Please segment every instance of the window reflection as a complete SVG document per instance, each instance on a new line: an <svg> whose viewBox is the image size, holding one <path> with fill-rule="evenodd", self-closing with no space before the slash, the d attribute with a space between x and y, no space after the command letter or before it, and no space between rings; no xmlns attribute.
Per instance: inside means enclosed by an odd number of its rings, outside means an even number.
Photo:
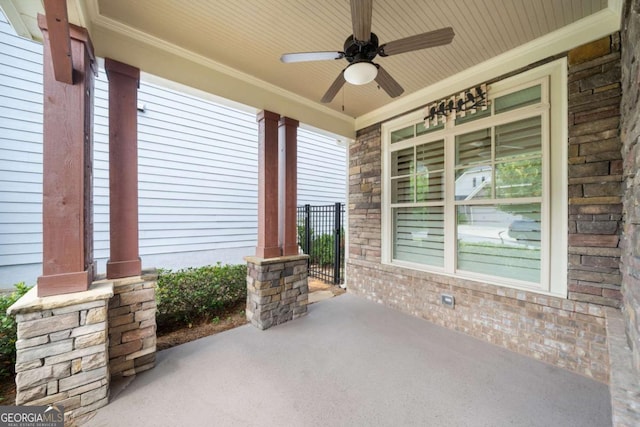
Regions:
<svg viewBox="0 0 640 427"><path fill-rule="evenodd" d="M457 206L457 268L460 270L533 282L540 281L540 254L541 224L540 203L535 204L509 205L489 205Z"/></svg>

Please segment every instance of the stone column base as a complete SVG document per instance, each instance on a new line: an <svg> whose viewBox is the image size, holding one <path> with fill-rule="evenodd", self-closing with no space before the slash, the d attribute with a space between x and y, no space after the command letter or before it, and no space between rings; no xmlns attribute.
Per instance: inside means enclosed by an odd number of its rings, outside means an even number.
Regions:
<svg viewBox="0 0 640 427"><path fill-rule="evenodd" d="M155 270L149 270L138 276L112 280L114 287L114 295L109 304L108 314L109 354L109 364L111 377L131 376L154 367L156 350L156 310L155 289L157 282L157 274Z"/></svg>
<svg viewBox="0 0 640 427"><path fill-rule="evenodd" d="M113 282L96 282L86 291L46 297L38 297L37 285L7 310L16 317L17 325L16 398L16 405L41 405L58 404L64 407L65 421L69 421L100 408L108 403L110 375L108 365L107 312L109 299L113 296Z"/></svg>
<svg viewBox="0 0 640 427"><path fill-rule="evenodd" d="M265 259L254 257L244 257L248 264L247 281L247 305L246 312L247 318L253 325L262 330L267 329L275 325L280 324L307 314L308 294L308 255L296 255Z"/></svg>
<svg viewBox="0 0 640 427"><path fill-rule="evenodd" d="M138 276L120 279L95 281L88 291L39 298L36 286L9 308L8 313L16 316L18 331L16 371L17 405L41 405L58 404L64 407L65 421L78 420L108 403L110 377L135 375L154 366L156 349L155 292L157 273L153 269Z"/></svg>

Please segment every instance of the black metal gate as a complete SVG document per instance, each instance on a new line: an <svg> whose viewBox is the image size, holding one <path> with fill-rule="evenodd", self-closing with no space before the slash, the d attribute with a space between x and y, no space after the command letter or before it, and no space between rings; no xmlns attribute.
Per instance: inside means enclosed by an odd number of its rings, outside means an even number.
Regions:
<svg viewBox="0 0 640 427"><path fill-rule="evenodd" d="M298 222L297 226L299 243L304 253L309 255L309 275L334 284L341 284L344 280L344 232L343 221L345 208L343 203L335 203L334 205L322 206L314 206L308 205L298 206Z"/></svg>

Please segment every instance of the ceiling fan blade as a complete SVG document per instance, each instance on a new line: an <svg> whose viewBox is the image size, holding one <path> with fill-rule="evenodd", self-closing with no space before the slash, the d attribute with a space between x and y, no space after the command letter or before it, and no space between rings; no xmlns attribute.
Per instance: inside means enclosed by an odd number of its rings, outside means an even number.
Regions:
<svg viewBox="0 0 640 427"><path fill-rule="evenodd" d="M321 100L322 103L330 103L345 83L344 75L344 71L343 70L332 84L324 95Z"/></svg>
<svg viewBox="0 0 640 427"><path fill-rule="evenodd" d="M310 52L290 53L286 53L282 55L280 59L283 63L287 63L304 62L311 61L332 60L341 59L345 56L343 52L322 51L323 52Z"/></svg>
<svg viewBox="0 0 640 427"><path fill-rule="evenodd" d="M370 41L371 36L372 16L372 0L351 0L351 9L353 32L354 38L358 41L366 42Z"/></svg>
<svg viewBox="0 0 640 427"><path fill-rule="evenodd" d="M422 49L444 45L451 43L455 34L451 27L441 28L441 29L404 38L381 45L378 53L382 56L389 56Z"/></svg>
<svg viewBox="0 0 640 427"><path fill-rule="evenodd" d="M402 94L404 90L399 84L383 67L376 64L378 68L378 72L375 80L379 85L390 97L394 98Z"/></svg>

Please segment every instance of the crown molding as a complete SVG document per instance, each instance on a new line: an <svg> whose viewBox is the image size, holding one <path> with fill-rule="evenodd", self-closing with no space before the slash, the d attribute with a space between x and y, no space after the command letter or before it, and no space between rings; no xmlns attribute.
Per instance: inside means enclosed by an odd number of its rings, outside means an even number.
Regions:
<svg viewBox="0 0 640 427"><path fill-rule="evenodd" d="M302 105L349 124L355 129L355 119L347 115L320 104L251 75L240 71L204 56L129 26L100 14L98 0L88 0L86 10L94 27L100 27L158 49L183 58L229 76L249 85L259 87L294 103ZM81 3L81 0L75 0Z"/></svg>

